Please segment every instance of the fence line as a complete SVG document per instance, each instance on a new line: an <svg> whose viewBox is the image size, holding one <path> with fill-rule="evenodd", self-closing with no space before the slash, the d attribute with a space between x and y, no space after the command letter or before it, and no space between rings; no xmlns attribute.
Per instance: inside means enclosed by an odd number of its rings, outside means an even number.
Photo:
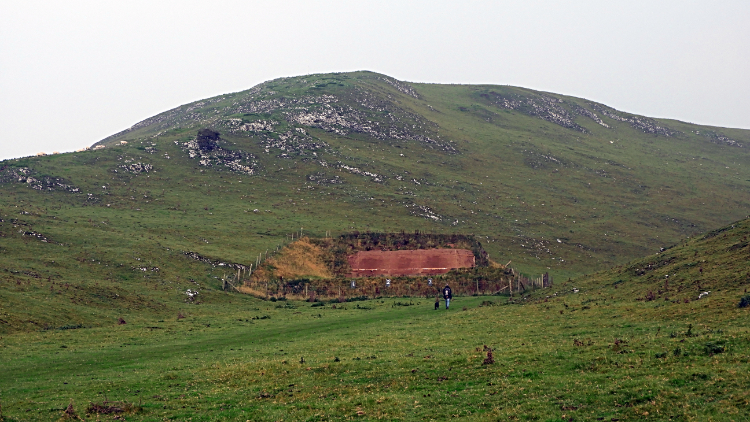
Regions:
<svg viewBox="0 0 750 422"><path fill-rule="evenodd" d="M394 277L381 276L371 277L323 279L314 280L302 279L288 281L280 280L245 280L243 285L267 298L274 297L278 298L290 296L293 298L313 301L317 298L335 298L346 299L354 297L432 297L441 296L441 290L446 284L450 285L454 295L463 296L506 295L512 296L540 288L552 287L553 279L548 273L534 278L519 274L512 270L511 274L494 278L476 276L471 272L453 272L446 274L430 276ZM429 284L431 278L433 283Z"/></svg>

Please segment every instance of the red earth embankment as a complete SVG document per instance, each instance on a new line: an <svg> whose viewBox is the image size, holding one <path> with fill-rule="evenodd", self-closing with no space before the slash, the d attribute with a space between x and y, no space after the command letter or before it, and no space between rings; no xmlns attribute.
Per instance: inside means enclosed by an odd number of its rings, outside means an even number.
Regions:
<svg viewBox="0 0 750 422"><path fill-rule="evenodd" d="M351 270L350 276L354 277L365 276L390 275L389 276L442 274L456 268L466 268L475 266L475 257L472 251L464 249L422 249L418 250L382 251L361 251L347 257Z"/></svg>

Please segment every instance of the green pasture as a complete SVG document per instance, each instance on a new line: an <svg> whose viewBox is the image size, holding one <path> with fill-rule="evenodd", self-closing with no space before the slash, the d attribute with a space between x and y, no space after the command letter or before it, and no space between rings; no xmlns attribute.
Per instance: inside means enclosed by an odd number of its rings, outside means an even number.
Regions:
<svg viewBox="0 0 750 422"><path fill-rule="evenodd" d="M316 306L303 302L265 302L230 294L232 303L185 306L183 320L174 315L157 320L140 320L94 328L60 329L5 335L0 340L0 399L5 421L56 420L70 403L84 420L101 420L105 415L85 414L90 403L129 402L137 407L123 416L128 420L441 420L459 417L471 420L625 420L740 421L749 418L750 325L746 309L737 308L736 291L684 304L624 301L589 291L563 293L568 285L510 303L507 297L456 297L448 310L434 310L432 301L412 298L372 300ZM490 347L495 363L484 364Z"/></svg>

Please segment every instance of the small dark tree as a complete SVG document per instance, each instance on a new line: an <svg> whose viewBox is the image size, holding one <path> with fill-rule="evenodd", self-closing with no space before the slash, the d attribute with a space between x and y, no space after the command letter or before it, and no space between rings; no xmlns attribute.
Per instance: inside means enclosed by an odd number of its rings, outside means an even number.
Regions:
<svg viewBox="0 0 750 422"><path fill-rule="evenodd" d="M198 131L197 136L197 142L200 149L204 151L209 151L213 150L217 148L217 142L220 138L220 133L207 128L205 128Z"/></svg>

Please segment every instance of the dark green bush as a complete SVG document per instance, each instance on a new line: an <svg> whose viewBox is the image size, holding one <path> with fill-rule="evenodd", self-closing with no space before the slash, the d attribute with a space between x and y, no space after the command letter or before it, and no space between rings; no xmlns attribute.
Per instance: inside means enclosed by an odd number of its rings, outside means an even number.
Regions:
<svg viewBox="0 0 750 422"><path fill-rule="evenodd" d="M711 355L722 353L725 351L725 347L723 343L723 342L718 341L720 342L709 342L705 344L705 350L706 354Z"/></svg>
<svg viewBox="0 0 750 422"><path fill-rule="evenodd" d="M210 151L217 148L216 140L217 142L220 138L220 133L206 128L199 130L197 136L197 142L200 149L206 151Z"/></svg>

